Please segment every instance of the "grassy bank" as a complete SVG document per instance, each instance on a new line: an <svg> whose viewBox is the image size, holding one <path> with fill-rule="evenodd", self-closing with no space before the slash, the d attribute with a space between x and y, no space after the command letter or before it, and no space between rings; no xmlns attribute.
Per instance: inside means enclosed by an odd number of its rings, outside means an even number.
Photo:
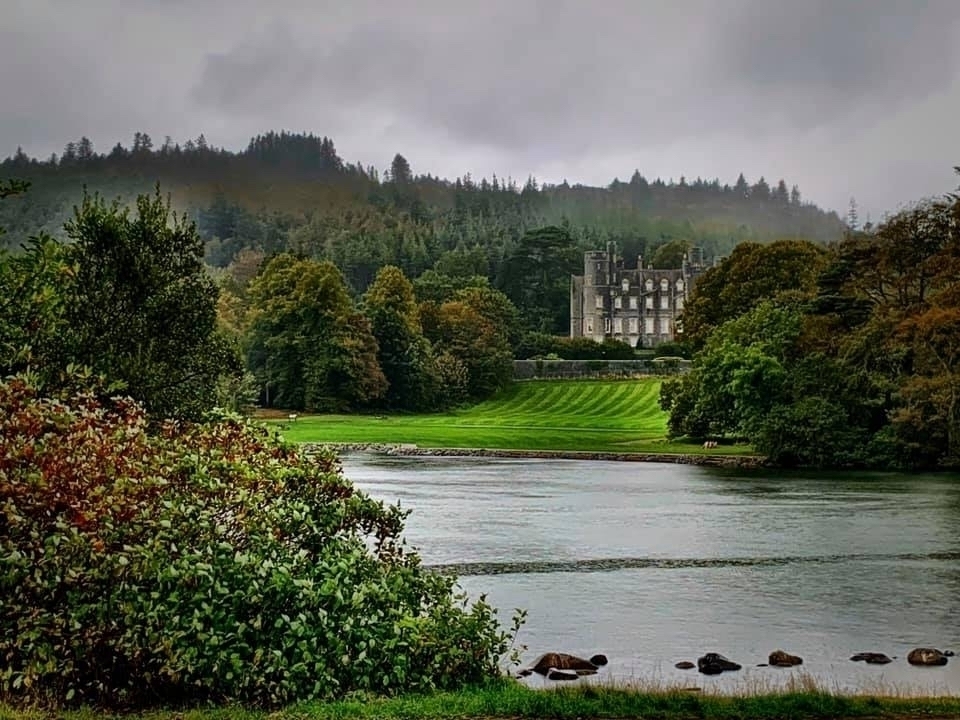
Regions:
<svg viewBox="0 0 960 720"><path fill-rule="evenodd" d="M228 718L284 720L363 720L375 718L405 720L413 718L443 719L466 718L644 718L671 720L710 718L716 720L769 720L867 718L948 718L960 716L960 697L926 698L847 695L800 689L776 693L748 695L723 695L679 689L647 691L588 686L547 691L536 691L514 683L504 683L493 687L424 696L413 696L390 699L359 699L326 703L305 703L270 713L232 708L180 712L160 711L141 715L156 720L224 720ZM31 720L48 717L76 720L91 720L109 715L87 710L50 715L39 711L16 711L0 707L0 720Z"/></svg>
<svg viewBox="0 0 960 720"><path fill-rule="evenodd" d="M302 416L292 423L277 421L287 439L297 442L364 443L412 443L424 447L447 448L484 448L604 452L704 453L700 445L668 442L666 438L667 416L658 405L660 380L650 378L638 380L596 380L530 381L514 384L494 398L474 406L448 413L424 415L324 415ZM711 454L750 454L750 449L743 446L723 446L707 452Z"/></svg>

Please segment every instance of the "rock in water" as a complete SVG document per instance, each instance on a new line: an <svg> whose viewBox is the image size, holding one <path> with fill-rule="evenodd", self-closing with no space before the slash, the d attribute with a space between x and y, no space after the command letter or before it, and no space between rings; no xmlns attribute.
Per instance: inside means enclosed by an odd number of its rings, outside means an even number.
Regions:
<svg viewBox="0 0 960 720"><path fill-rule="evenodd" d="M547 675L547 679L555 681L566 681L577 680L579 676L576 671L571 671L552 669Z"/></svg>
<svg viewBox="0 0 960 720"><path fill-rule="evenodd" d="M783 667L790 667L803 664L803 660L798 656L792 655L782 650L776 650L769 654L768 663L770 666Z"/></svg>
<svg viewBox="0 0 960 720"><path fill-rule="evenodd" d="M708 653L698 659L697 664L699 672L710 675L720 674L725 671L734 671L742 669L740 665L717 653Z"/></svg>
<svg viewBox="0 0 960 720"><path fill-rule="evenodd" d="M893 661L883 653L865 652L853 655L849 660L856 662L863 661L868 664L883 665Z"/></svg>
<svg viewBox="0 0 960 720"><path fill-rule="evenodd" d="M943 655L949 658L950 657L954 657L955 653L951 650L943 650Z"/></svg>
<svg viewBox="0 0 960 720"><path fill-rule="evenodd" d="M931 648L914 648L908 655L907 659L910 664L918 666L939 666L946 665L948 661L947 656L939 650Z"/></svg>
<svg viewBox="0 0 960 720"><path fill-rule="evenodd" d="M678 669L684 669L682 670L692 669L697 666L693 662L687 661L676 662L675 667Z"/></svg>
<svg viewBox="0 0 960 720"><path fill-rule="evenodd" d="M589 662L597 666L604 666L608 664L608 658L603 654L596 654L589 659Z"/></svg>
<svg viewBox="0 0 960 720"><path fill-rule="evenodd" d="M597 671L597 665L585 659L564 653L546 653L539 658L529 669L541 675L547 676L550 670L585 671Z"/></svg>

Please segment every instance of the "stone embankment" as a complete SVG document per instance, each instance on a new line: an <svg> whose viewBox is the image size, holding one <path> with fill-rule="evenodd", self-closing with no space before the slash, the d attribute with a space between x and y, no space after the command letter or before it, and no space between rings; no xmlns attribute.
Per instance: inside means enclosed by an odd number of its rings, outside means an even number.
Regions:
<svg viewBox="0 0 960 720"><path fill-rule="evenodd" d="M339 444L303 443L304 448L308 453L326 446L339 452L367 452L398 456L449 457L482 457L528 459L569 459L597 461L650 462L683 464L727 468L747 469L763 467L766 459L761 456L743 456L655 453L583 452L573 451L529 450L474 448L424 448L409 444L346 443Z"/></svg>

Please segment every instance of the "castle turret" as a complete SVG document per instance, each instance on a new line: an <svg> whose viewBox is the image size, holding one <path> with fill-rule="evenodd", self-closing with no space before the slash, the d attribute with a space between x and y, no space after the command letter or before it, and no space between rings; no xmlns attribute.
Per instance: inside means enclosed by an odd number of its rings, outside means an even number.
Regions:
<svg viewBox="0 0 960 720"><path fill-rule="evenodd" d="M613 248L611 243L607 252L599 251L585 252L584 257L584 275L582 295L582 321L581 335L602 342L610 317L610 286L614 279L614 258L608 250Z"/></svg>

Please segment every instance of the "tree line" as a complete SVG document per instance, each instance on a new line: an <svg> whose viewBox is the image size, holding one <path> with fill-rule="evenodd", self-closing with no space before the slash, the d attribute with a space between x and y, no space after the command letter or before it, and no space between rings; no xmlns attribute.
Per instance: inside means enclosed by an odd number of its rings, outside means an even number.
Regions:
<svg viewBox="0 0 960 720"><path fill-rule="evenodd" d="M332 262L284 252L267 257L247 250L215 281L204 266L202 242L192 221L175 213L158 191L138 198L132 211L93 195L86 197L64 229L68 244L41 234L18 253L0 254L0 369L4 376L28 372L39 386L55 393L73 368L83 368L140 401L156 416L198 418L215 405L232 408L259 402L268 406L319 411L379 408L416 411L436 410L489 396L512 379L512 347L523 332L516 306L483 278L428 273L415 284L396 266L383 266L359 299L352 296L342 273ZM10 185L8 196L24 189Z"/></svg>
<svg viewBox="0 0 960 720"><path fill-rule="evenodd" d="M923 201L897 213L872 230L850 231L842 241L826 248L808 242L790 241L763 246L747 243L737 247L728 259L702 276L683 316L686 341L695 349L691 374L663 384L661 405L670 412L669 431L679 437L745 439L780 465L907 467L956 467L960 460L960 230L960 198L955 194Z"/></svg>
<svg viewBox="0 0 960 720"><path fill-rule="evenodd" d="M305 134L268 132L252 139L246 149L236 153L213 147L203 136L180 144L168 138L156 143L145 133L137 133L130 148L117 143L108 153L98 153L88 139L70 143L59 156L40 161L19 151L0 164L0 174L32 181L31 193L0 204L0 224L8 227L7 245L14 249L40 230L60 238L83 188L131 205L159 181L175 207L195 221L204 245L204 260L214 267L228 267L244 249L271 255L286 252L332 262L341 270L354 299L364 292L382 266L395 265L410 279L430 270L483 275L493 287L509 294L516 275L514 259L526 234L543 227L561 227L568 234L574 260L563 272L578 271L577 254L615 242L630 264L642 255L649 263L661 248L700 246L708 257L727 255L738 243L798 236L827 243L841 238L845 226L838 217L803 201L800 189L785 182L748 181L741 175L733 185L705 179L647 179L637 170L628 181L615 180L605 187L539 183L532 176L521 182L510 177L472 178L468 173L451 181L415 172L408 160L398 153L384 171L340 158L331 138ZM566 296L549 308L550 332L567 333ZM661 258L676 260L675 251Z"/></svg>

